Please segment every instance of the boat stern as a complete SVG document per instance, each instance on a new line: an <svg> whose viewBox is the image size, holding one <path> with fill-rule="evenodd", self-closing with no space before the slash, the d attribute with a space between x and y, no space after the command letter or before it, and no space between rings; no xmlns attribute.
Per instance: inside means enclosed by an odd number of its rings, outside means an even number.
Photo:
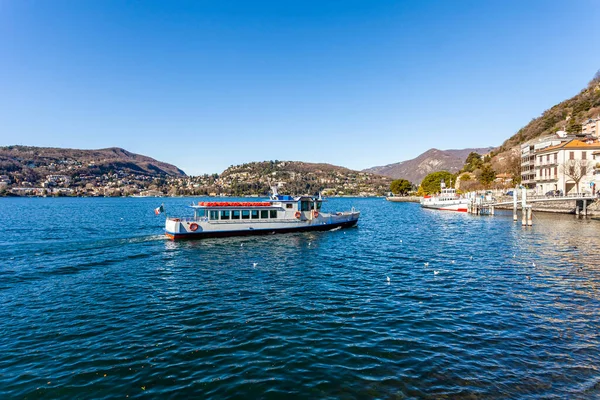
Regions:
<svg viewBox="0 0 600 400"><path fill-rule="evenodd" d="M165 225L165 235L169 238L173 240L180 239L192 236L202 232L202 228L199 223L198 223L193 220L188 220L177 218L167 218Z"/></svg>

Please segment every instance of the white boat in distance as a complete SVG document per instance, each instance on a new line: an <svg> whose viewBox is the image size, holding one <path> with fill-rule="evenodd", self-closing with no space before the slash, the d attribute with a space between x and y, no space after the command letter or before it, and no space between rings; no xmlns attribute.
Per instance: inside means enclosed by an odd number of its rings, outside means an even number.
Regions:
<svg viewBox="0 0 600 400"><path fill-rule="evenodd" d="M166 236L173 240L248 235L270 234L306 231L321 231L354 226L358 221L361 212L353 210L343 212L327 213L321 212L322 198L312 196L299 196L279 195L275 188L269 201L249 202L201 202L190 205L194 210L194 216L189 218L166 218L165 231Z"/></svg>
<svg viewBox="0 0 600 400"><path fill-rule="evenodd" d="M424 196L421 200L421 207L442 210L462 212L467 212L470 203L469 199L460 197L454 188L446 188L444 180L441 180L441 192L439 195L429 196Z"/></svg>

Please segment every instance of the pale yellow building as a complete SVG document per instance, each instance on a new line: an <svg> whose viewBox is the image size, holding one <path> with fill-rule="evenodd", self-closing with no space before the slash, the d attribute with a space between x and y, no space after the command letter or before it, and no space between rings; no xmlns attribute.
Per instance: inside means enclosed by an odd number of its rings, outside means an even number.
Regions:
<svg viewBox="0 0 600 400"><path fill-rule="evenodd" d="M582 133L585 134L591 135L595 137L599 137L600 133L600 116L596 117L598 118L593 119L589 119L582 124Z"/></svg>

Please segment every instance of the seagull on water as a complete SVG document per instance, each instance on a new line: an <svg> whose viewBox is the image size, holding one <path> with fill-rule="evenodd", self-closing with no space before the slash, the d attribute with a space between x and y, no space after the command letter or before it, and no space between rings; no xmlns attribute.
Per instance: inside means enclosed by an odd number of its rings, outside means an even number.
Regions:
<svg viewBox="0 0 600 400"><path fill-rule="evenodd" d="M258 264L257 262L253 262L253 266L255 269Z"/></svg>
<svg viewBox="0 0 600 400"><path fill-rule="evenodd" d="M439 271L434 271L434 275L438 275L439 273Z"/></svg>
<svg viewBox="0 0 600 400"><path fill-rule="evenodd" d="M535 267L536 267L536 266L535 262L532 262L532 266Z"/></svg>
<svg viewBox="0 0 600 400"><path fill-rule="evenodd" d="M389 276L386 276L386 279L388 283L389 284L391 280Z"/></svg>
<svg viewBox="0 0 600 400"><path fill-rule="evenodd" d="M450 262L453 264L455 264L455 261L453 260Z"/></svg>
<svg viewBox="0 0 600 400"><path fill-rule="evenodd" d="M429 262L425 262L424 265L426 267L430 266L429 265Z"/></svg>

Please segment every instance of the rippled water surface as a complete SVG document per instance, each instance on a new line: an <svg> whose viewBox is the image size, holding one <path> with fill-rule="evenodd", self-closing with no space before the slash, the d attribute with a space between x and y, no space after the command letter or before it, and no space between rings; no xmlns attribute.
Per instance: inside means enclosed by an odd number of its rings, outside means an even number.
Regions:
<svg viewBox="0 0 600 400"><path fill-rule="evenodd" d="M535 215L533 229L514 224L509 214L486 217L422 210L415 204L389 203L381 199L334 199L325 204L327 210L359 209L362 213L358 227L338 231L177 242L166 241L162 235L163 217L152 212L163 201L169 214L186 216L190 199L57 199L1 199L0 221L4 231L0 243L0 398L212 398L531 398L584 399L600 397L600 220L578 220L573 216Z"/></svg>

